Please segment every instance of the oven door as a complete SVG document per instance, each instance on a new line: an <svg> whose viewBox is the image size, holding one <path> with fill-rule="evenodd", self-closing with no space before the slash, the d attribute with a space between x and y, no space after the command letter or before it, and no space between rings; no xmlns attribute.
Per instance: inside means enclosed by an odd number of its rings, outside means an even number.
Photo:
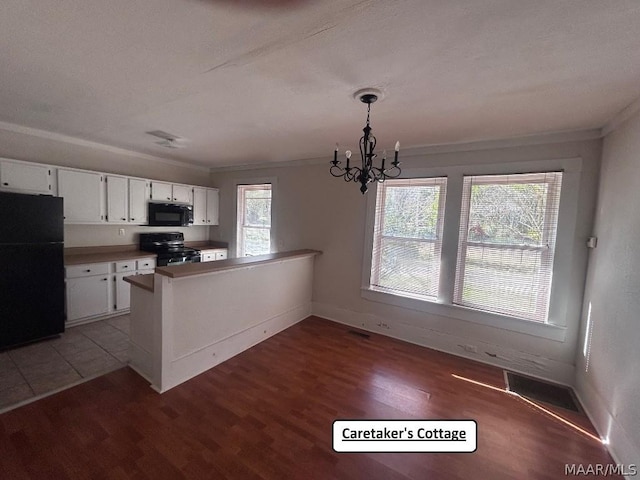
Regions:
<svg viewBox="0 0 640 480"><path fill-rule="evenodd" d="M172 266L185 264L192 263L199 263L201 260L201 256L197 253L186 253L184 254L174 253L172 254L159 254L157 258L157 266Z"/></svg>

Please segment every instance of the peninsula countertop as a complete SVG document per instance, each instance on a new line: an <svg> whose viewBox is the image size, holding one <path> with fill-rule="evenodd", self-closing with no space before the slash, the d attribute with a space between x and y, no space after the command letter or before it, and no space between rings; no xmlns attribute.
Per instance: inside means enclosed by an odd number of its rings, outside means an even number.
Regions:
<svg viewBox="0 0 640 480"><path fill-rule="evenodd" d="M179 278L234 269L241 267L277 262L285 259L313 255L320 255L322 251L307 249L298 250L248 257L234 258L212 262L196 263L191 263L166 267L156 267L155 273L172 278Z"/></svg>

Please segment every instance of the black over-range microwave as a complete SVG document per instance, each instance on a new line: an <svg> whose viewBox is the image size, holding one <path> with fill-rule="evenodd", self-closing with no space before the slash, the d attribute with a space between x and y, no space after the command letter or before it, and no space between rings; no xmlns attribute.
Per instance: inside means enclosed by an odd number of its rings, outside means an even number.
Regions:
<svg viewBox="0 0 640 480"><path fill-rule="evenodd" d="M193 207L190 205L182 204L158 203L150 202L148 205L148 224L151 226L189 226L193 224Z"/></svg>

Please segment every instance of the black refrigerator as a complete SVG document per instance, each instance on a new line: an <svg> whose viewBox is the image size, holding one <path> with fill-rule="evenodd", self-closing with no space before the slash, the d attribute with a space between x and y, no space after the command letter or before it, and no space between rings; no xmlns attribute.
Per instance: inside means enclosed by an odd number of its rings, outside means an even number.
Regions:
<svg viewBox="0 0 640 480"><path fill-rule="evenodd" d="M65 313L64 306L63 199L59 197L0 192L0 349L55 335L64 332Z"/></svg>

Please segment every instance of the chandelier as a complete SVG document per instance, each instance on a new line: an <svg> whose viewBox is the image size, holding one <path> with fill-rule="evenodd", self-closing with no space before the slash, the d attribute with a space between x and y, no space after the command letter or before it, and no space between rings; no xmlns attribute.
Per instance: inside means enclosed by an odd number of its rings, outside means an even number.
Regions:
<svg viewBox="0 0 640 480"><path fill-rule="evenodd" d="M400 143L396 141L394 158L389 168L385 167L386 160L386 150L383 151L380 167L374 166L374 160L378 155L374 153L377 141L370 126L370 114L371 104L375 102L381 92L373 89L365 89L357 92L353 95L367 105L367 115L366 124L363 130L364 134L360 139L359 144L361 159L361 167L351 166L350 161L352 153L349 149L345 151L346 166L341 166L342 162L338 158L338 143L334 151L334 158L331 162L330 173L337 178L341 177L347 182L353 181L361 184L360 190L364 195L367 191L369 182L382 182L386 179L397 178L401 172L398 156Z"/></svg>

